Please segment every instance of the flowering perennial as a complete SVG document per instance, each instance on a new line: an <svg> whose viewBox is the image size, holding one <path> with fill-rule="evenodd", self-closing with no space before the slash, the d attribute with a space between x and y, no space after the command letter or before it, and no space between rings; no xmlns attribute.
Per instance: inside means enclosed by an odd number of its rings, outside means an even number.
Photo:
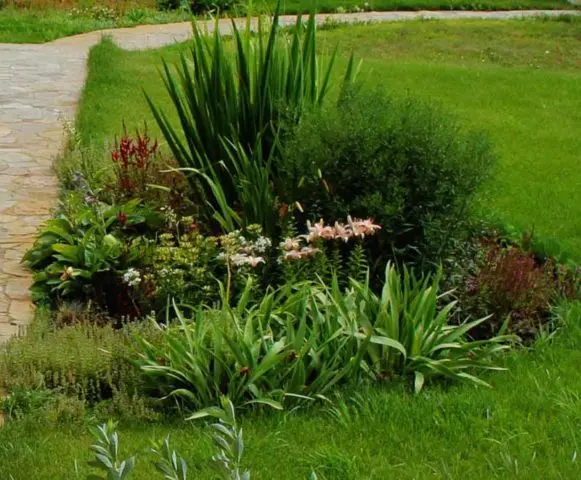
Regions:
<svg viewBox="0 0 581 480"><path fill-rule="evenodd" d="M273 244L270 239L262 235L262 230L260 226L256 225L250 225L247 234L252 238L247 238L240 229L220 237L220 243L224 252L219 254L219 259L232 266L237 267L249 266L255 268L260 264L265 264L264 255Z"/></svg>
<svg viewBox="0 0 581 480"><path fill-rule="evenodd" d="M129 268L123 275L123 282L126 284L131 287L137 287L141 282L141 276L139 271L133 268Z"/></svg>
<svg viewBox="0 0 581 480"><path fill-rule="evenodd" d="M373 223L373 219L354 219L348 216L346 225L336 221L334 225L326 225L323 219L313 224L307 220L307 227L308 233L294 237L287 237L279 245L282 251L279 261L288 261L299 260L312 257L322 250L312 245L321 241L340 240L346 243L353 239L359 238L363 239L367 236L373 236L381 227ZM302 245L305 241L308 245Z"/></svg>
<svg viewBox="0 0 581 480"><path fill-rule="evenodd" d="M116 144L114 149L111 154L111 159L118 167L118 177L120 190L126 194L132 195L137 187L144 187L139 183L143 183L143 178L158 150L158 144L157 140L152 143L146 133L142 134L138 132L135 139L131 138L125 133Z"/></svg>

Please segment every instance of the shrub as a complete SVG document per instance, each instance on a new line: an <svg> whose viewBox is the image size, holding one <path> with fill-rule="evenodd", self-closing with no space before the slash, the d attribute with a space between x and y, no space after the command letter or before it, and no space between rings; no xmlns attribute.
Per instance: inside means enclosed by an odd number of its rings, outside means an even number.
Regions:
<svg viewBox="0 0 581 480"><path fill-rule="evenodd" d="M179 166L188 172L195 201L204 209L205 219L215 219L215 213L227 211L230 221L248 218L250 222L261 221L261 227L269 229L271 221L262 223L263 218L251 218L255 208L264 204L265 192L263 188L278 181L276 165L270 163L277 143L277 138L284 126L295 124L306 109L320 106L327 96L333 60L322 71L316 47L315 18L312 14L304 30L300 18L293 33L289 35L280 30L278 15L275 15L269 33L265 35L262 19L258 23L258 34L254 33L250 21L242 33L233 22L234 53L226 46L217 24L213 38L205 34L194 23L194 36L190 62L183 54L176 74L164 63L164 80L179 122L177 128L160 109L152 98L147 98L155 118ZM353 60L346 70L344 84L350 83L354 75ZM245 225L228 224L218 221L218 226L225 232ZM241 186L249 184L259 188L244 188L241 196ZM272 207L272 196L262 208ZM251 182L256 177L262 178L259 182ZM250 190L255 197L247 198Z"/></svg>
<svg viewBox="0 0 581 480"><path fill-rule="evenodd" d="M476 256L470 267L462 269L464 277L460 284L459 296L462 301L463 313L476 317L484 312L492 314L491 319L473 333L480 337L488 337L498 330L504 322L508 322L508 328L525 340L533 338L546 323L550 322L552 305L563 299L578 299L580 281L578 269L556 264L552 259L539 260L533 251L517 244L508 242L497 236L489 236L472 241L476 243L474 252Z"/></svg>
<svg viewBox="0 0 581 480"><path fill-rule="evenodd" d="M365 93L350 91L338 106L303 118L293 137L285 142L284 159L279 166L284 202L299 200L305 211L316 218L340 218L350 214L361 217L370 215L383 227L372 249L373 265L384 266L386 259L428 262L438 260L451 237L455 235L467 211L470 199L489 173L495 159L490 144L482 135L464 133L455 121L434 107L412 99L398 100L379 92Z"/></svg>

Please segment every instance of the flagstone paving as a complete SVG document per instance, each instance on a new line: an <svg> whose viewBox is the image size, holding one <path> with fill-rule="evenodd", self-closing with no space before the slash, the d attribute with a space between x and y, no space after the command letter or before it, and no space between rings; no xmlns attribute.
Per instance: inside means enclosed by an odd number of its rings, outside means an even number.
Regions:
<svg viewBox="0 0 581 480"><path fill-rule="evenodd" d="M61 150L64 140L63 123L74 119L76 106L86 77L86 60L90 47L99 42L103 35L111 36L120 47L127 49L147 49L185 40L192 35L190 23L180 23L101 31L66 38L42 45L0 44L0 344L12 335L22 333L32 318L33 310L29 289L31 282L30 274L19 264L22 256L32 243L37 229L49 215L57 200L58 184L51 163ZM350 23L359 22L400 21L420 18L439 19L505 19L544 15L554 16L566 13L558 11L458 12L443 11L439 12L365 12L354 14L323 14L317 16L317 22L333 21ZM220 20L219 26L221 33L231 32L230 20ZM282 16L281 23L285 25L294 23L295 16ZM208 30L214 29L210 22Z"/></svg>

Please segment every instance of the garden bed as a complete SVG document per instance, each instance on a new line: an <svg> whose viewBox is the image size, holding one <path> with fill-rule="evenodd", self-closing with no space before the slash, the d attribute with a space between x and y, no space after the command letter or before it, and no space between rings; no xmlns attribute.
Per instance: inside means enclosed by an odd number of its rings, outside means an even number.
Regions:
<svg viewBox="0 0 581 480"><path fill-rule="evenodd" d="M574 249L557 249L538 236L491 224L480 212L500 200L491 186L513 166L506 138L529 144L536 127L509 130L488 92L473 104L474 84L456 99L461 119L424 98L431 91L441 91L444 105L452 73L464 73L454 85L458 91L472 70L493 88L506 78L525 76L538 91L550 79L575 90L576 67L567 60L542 57L543 67L559 65L555 72L536 72L524 65L547 44L565 49L552 33L575 37L577 20L493 23L491 29L522 27L514 35L527 44L528 52L500 65L482 65L482 50L468 51L458 67L449 64L456 47L449 34L467 35L450 24L332 28L326 38L365 45L365 34L404 37L414 30L449 40L438 47L444 62L422 48L405 64L374 62L368 50L364 63L405 76L390 92L370 84L370 76L350 57L320 57L313 21L295 30L255 36L244 31L230 40L196 34L190 53L181 44L164 50L167 59L182 62L162 69L164 82L147 82L145 100L138 87L151 78L150 52L125 54L107 40L93 50L77 131L71 129L68 150L57 166L63 190L57 210L24 260L34 273L39 318L25 338L11 340L0 355L2 385L10 394L2 406L10 422L0 433L7 441L26 432L31 442L39 441L44 416L56 441L33 458L57 452L62 461L42 467L45 476L84 472L85 454L62 438L64 429L95 419L123 419L120 457L108 444L117 442L114 424L103 425L95 440L96 464L112 472L137 453L136 475L145 475L148 455L158 456L157 470L181 470L170 449L176 446L201 477L212 477L206 432L180 424L180 418L219 417L221 426L211 427L225 475L249 468L253 475L268 477L276 460L282 479L310 475L345 478L422 475L437 472L490 475L567 473L575 439L569 424L577 406L565 383L579 342L579 270ZM422 68L447 82L417 89L417 96L395 94ZM161 419L175 435L176 443L146 452L139 446L156 432ZM536 412L543 439L528 442L526 419ZM21 455L2 464L10 476L27 465ZM513 99L514 126L524 122L527 107ZM323 431L334 438L333 444L310 447ZM248 455L241 456L240 424L245 426ZM488 24L468 22L477 39ZM483 118L492 118L490 136L481 131ZM445 451L461 452L470 445L470 452L442 460ZM493 52L506 48L501 38L487 57L495 64ZM1 455L22 451L17 441ZM528 34L547 33L535 42ZM559 460L536 463L538 456ZM554 98L549 116L561 102ZM385 445L385 433L397 440ZM510 195L517 204L518 187ZM103 106L98 116L91 105Z"/></svg>

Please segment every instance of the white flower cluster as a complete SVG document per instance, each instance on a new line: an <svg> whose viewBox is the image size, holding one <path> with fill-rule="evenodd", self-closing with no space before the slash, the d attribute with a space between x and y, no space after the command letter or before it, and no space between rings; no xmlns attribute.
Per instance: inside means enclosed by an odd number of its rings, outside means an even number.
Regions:
<svg viewBox="0 0 581 480"><path fill-rule="evenodd" d="M129 268L123 275L123 282L129 286L132 287L137 287L141 282L141 277L140 272L133 268Z"/></svg>
<svg viewBox="0 0 581 480"><path fill-rule="evenodd" d="M243 235L242 231L238 230L229 233L223 237L222 246L225 251L218 255L218 259L228 263L233 266L238 267L249 266L253 268L265 263L264 255L272 244L270 239L259 234L255 240L249 240Z"/></svg>
<svg viewBox="0 0 581 480"><path fill-rule="evenodd" d="M251 249L258 253L264 253L268 250L267 249L271 247L272 243L270 239L266 237L262 236L259 236L256 241L251 244Z"/></svg>
<svg viewBox="0 0 581 480"><path fill-rule="evenodd" d="M233 265L238 266L238 267L247 265L254 268L261 263L265 264L264 258L260 256L253 256L242 253L243 254L235 254L229 257L230 261Z"/></svg>

